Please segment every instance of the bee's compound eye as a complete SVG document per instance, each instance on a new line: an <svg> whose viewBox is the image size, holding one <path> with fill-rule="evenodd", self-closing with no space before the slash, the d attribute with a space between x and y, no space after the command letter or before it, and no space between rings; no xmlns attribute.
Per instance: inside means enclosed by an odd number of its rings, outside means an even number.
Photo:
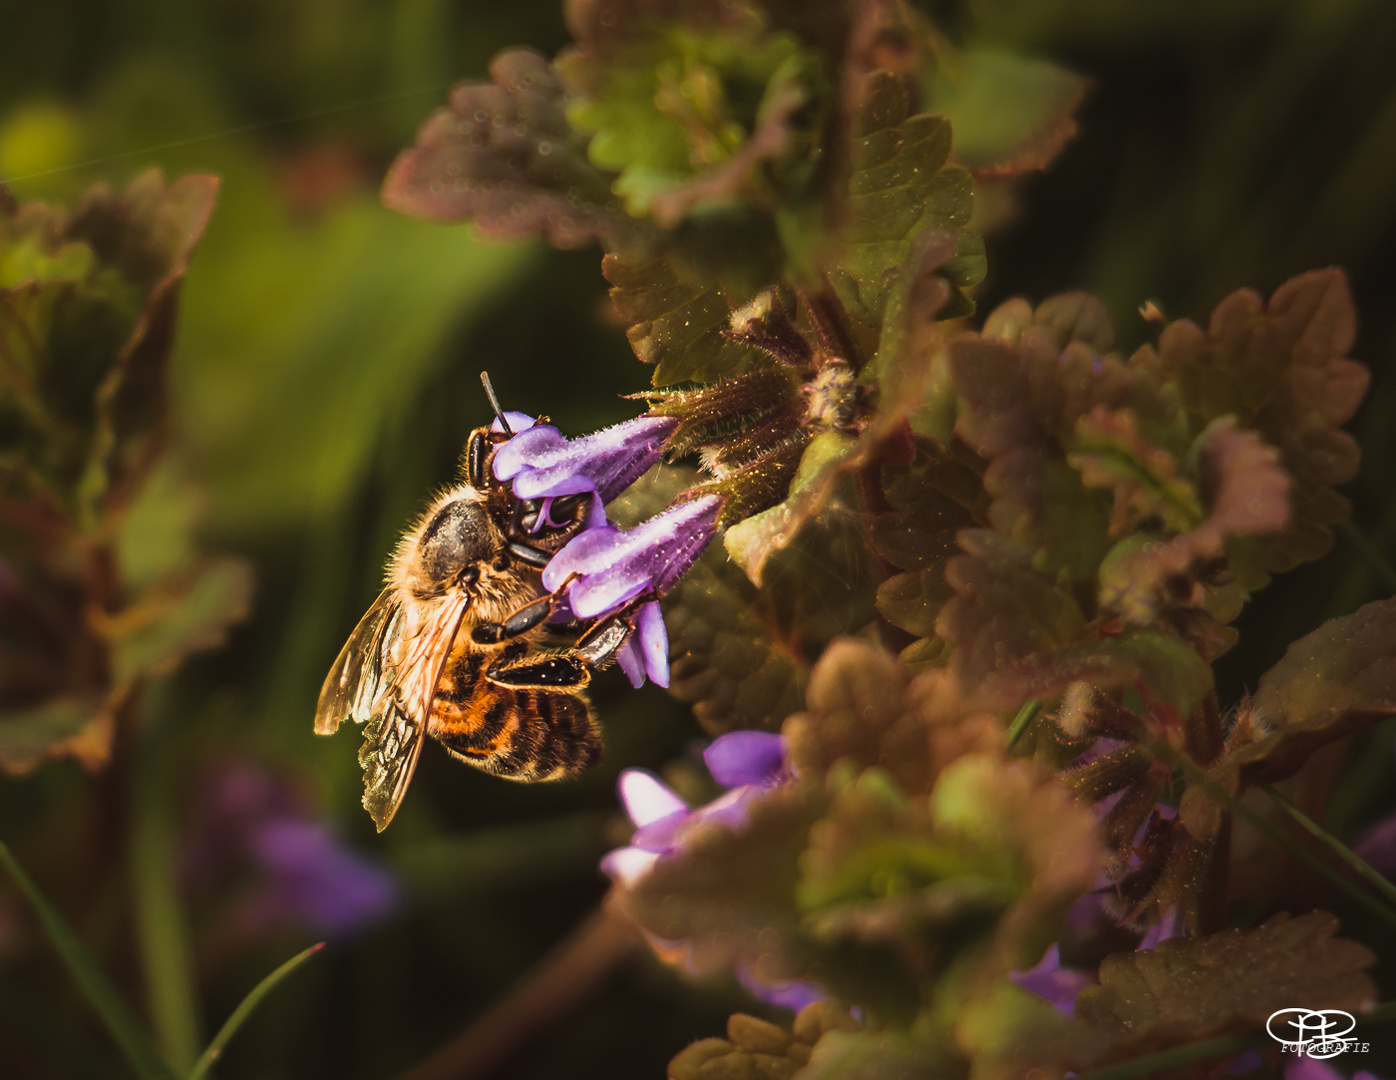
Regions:
<svg viewBox="0 0 1396 1080"><path fill-rule="evenodd" d="M439 510L424 529L418 551L420 570L426 578L443 586L457 580L468 567L486 557L491 547L488 518L483 507L476 502L457 499L446 504Z"/></svg>

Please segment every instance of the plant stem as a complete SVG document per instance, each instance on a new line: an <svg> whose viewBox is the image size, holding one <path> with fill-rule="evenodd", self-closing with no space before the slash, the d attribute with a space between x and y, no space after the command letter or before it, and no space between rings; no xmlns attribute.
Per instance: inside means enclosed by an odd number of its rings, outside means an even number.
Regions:
<svg viewBox="0 0 1396 1080"><path fill-rule="evenodd" d="M1256 828L1334 886L1391 926L1396 928L1396 911L1338 872L1262 814L1231 793L1192 760L1161 740L1155 740L1151 745L1156 754L1183 771L1188 779L1236 814L1244 818Z"/></svg>
<svg viewBox="0 0 1396 1080"><path fill-rule="evenodd" d="M1007 747L1011 749L1023 734L1040 709L1040 701L1036 699L1031 699L1022 706L1012 722L1007 732L1006 743Z"/></svg>
<svg viewBox="0 0 1396 1080"><path fill-rule="evenodd" d="M1269 783L1262 781L1256 785L1267 794L1300 825L1375 887L1396 907L1396 886L1332 834L1311 819L1300 809Z"/></svg>
<svg viewBox="0 0 1396 1080"><path fill-rule="evenodd" d="M158 768L153 750L148 746L141 749L133 789L132 824L129 871L135 906L138 945L144 974L149 1012L161 1049L176 1072L182 1075L192 1067L200 1046L198 998L185 913L176 888L174 820L164 788L164 772Z"/></svg>

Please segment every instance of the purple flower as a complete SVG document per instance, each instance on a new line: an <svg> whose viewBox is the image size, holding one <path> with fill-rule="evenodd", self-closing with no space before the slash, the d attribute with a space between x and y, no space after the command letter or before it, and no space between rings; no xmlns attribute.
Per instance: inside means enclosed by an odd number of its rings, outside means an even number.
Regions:
<svg viewBox="0 0 1396 1080"><path fill-rule="evenodd" d="M620 884L630 884L649 871L658 858L679 849L679 830L691 821L715 821L737 830L746 824L746 802L762 790L789 777L779 734L740 730L717 738L703 753L714 779L730 790L706 806L692 809L661 779L645 769L623 769L618 780L618 795L636 830L628 846L611 851L603 859L600 868Z"/></svg>
<svg viewBox="0 0 1396 1080"><path fill-rule="evenodd" d="M262 823L249 838L249 851L262 872L259 887L247 898L249 909L261 909L271 921L299 921L326 937L344 936L385 918L399 905L400 890L395 877L346 846L323 823L282 817Z"/></svg>
<svg viewBox="0 0 1396 1080"><path fill-rule="evenodd" d="M498 450L493 460L493 472L499 480L511 481L514 494L521 500L546 499L592 492L602 504L610 502L658 461L678 424L677 418L643 416L570 441L553 425L529 423ZM515 414L508 414L512 428Z"/></svg>
<svg viewBox="0 0 1396 1080"><path fill-rule="evenodd" d="M786 1008L796 1012L813 1003L827 999L828 995L817 985L796 980L770 980L759 975L754 964L747 962L739 962L734 969L740 984L760 1000L770 1005Z"/></svg>
<svg viewBox="0 0 1396 1080"><path fill-rule="evenodd" d="M573 539L549 563L542 573L543 585L553 592L566 586L571 608L578 618L589 619L617 610L636 597L647 594L660 595L673 585L693 564L715 534L721 499L710 494L679 503L628 531L611 525L587 531Z"/></svg>
<svg viewBox="0 0 1396 1080"><path fill-rule="evenodd" d="M344 844L325 823L317 820L293 783L256 763L240 763L219 769L200 786L185 839L184 880L190 893L230 898L223 913L235 941L259 938L287 924L300 924L325 937L343 937L389 916L402 900L397 879L384 868Z"/></svg>
<svg viewBox="0 0 1396 1080"><path fill-rule="evenodd" d="M1076 998L1082 989L1097 982L1094 973L1062 967L1060 961L1060 952L1057 943L1048 948L1041 961L1031 969L1009 973L1010 979L1019 987L1030 992L1043 999L1057 1011L1067 1016L1072 1016Z"/></svg>
<svg viewBox="0 0 1396 1080"><path fill-rule="evenodd" d="M652 601L639 606L635 615L635 633L628 637L617 655L617 661L634 688L639 688L648 676L651 681L664 688L669 687L668 650L668 638L659 603Z"/></svg>

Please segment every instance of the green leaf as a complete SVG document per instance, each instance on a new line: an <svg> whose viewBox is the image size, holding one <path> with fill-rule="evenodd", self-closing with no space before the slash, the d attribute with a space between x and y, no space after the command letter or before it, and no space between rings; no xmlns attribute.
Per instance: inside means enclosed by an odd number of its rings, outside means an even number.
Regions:
<svg viewBox="0 0 1396 1080"><path fill-rule="evenodd" d="M16 861L6 845L0 843L0 861L38 914L46 935L85 996L119 1046L134 1072L143 1080L173 1080L173 1075L155 1047L151 1039L103 973L95 960L68 923L48 902Z"/></svg>
<svg viewBox="0 0 1396 1080"><path fill-rule="evenodd" d="M1087 81L1053 63L987 47L972 48L957 54L939 45L934 52L936 67L925 88L926 108L947 118L955 132L955 160L980 176L995 178L1046 168L1078 129L1073 115L1085 95Z"/></svg>
<svg viewBox="0 0 1396 1080"><path fill-rule="evenodd" d="M307 948L280 966L255 986L233 1012L200 1057L189 1074L187 1080L202 1080L217 1061L232 1037L265 997L283 980L303 963L325 947L323 942Z"/></svg>
<svg viewBox="0 0 1396 1080"><path fill-rule="evenodd" d="M1262 677L1246 712L1253 720L1223 764L1228 771L1238 772L1243 780L1279 781L1295 773L1319 747L1396 714L1396 599L1370 603L1351 615L1329 621L1291 645L1281 660Z"/></svg>
<svg viewBox="0 0 1396 1080"><path fill-rule="evenodd" d="M399 154L384 182L382 200L390 209L437 222L473 221L484 236L509 238L542 233L551 244L568 250L599 240L609 251L643 244L648 231L628 217L610 188L612 177L595 167L586 157L587 139L570 128L564 112L565 92L547 60L528 49L501 52L490 64L491 82L461 84L452 91L449 108L438 110L419 130L415 145Z"/></svg>
<svg viewBox="0 0 1396 1080"><path fill-rule="evenodd" d="M880 326L888 290L896 270L908 261L912 238L931 227L957 233L969 220L973 201L973 184L967 171L948 165L951 146L951 126L944 118L925 114L910 116L911 99L904 82L889 71L873 73L864 90L850 154L844 246L840 267L844 275L844 298L852 315L869 326Z"/></svg>
<svg viewBox="0 0 1396 1080"><path fill-rule="evenodd" d="M685 280L677 272L671 260L663 256L642 262L630 262L609 253L602 261L602 272L613 287L610 299L629 329L626 334L639 360L656 365L651 381L657 388L687 381L710 383L742 373L767 362L758 351L724 336L734 305L717 285Z"/></svg>
<svg viewBox="0 0 1396 1080"><path fill-rule="evenodd" d="M1335 938L1338 922L1331 914L1316 911L1294 918L1280 914L1254 930L1231 929L1204 937L1170 939L1151 950L1111 955L1100 964L1100 986L1085 988L1077 998L1075 1017L1107 1038L1091 1065L1128 1058L1157 1048L1260 1026L1276 1009L1293 1007L1358 1009L1376 996L1376 988L1364 972L1375 960L1371 952L1356 942ZM1074 1062L1072 1068L1088 1067L1088 1062Z"/></svg>

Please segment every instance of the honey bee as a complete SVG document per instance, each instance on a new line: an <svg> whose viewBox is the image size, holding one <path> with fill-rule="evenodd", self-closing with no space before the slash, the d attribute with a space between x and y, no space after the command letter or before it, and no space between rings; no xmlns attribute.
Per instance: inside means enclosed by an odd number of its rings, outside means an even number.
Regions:
<svg viewBox="0 0 1396 1080"><path fill-rule="evenodd" d="M347 640L322 686L315 718L315 732L331 735L347 717L364 726L364 741L359 754L365 785L363 804L381 833L403 800L428 734L440 742L452 756L494 775L522 781L560 780L590 766L602 753L598 727L582 691L594 670L612 661L632 629L620 615L593 622L570 648L544 649L537 639L557 606L556 596L543 593L538 573L583 524L586 496L554 501L543 528L537 527L538 504L521 502L491 471L494 452L512 434L495 404L504 432L485 427L471 433L463 462L464 481L441 494L402 539L389 565L386 586Z"/></svg>

